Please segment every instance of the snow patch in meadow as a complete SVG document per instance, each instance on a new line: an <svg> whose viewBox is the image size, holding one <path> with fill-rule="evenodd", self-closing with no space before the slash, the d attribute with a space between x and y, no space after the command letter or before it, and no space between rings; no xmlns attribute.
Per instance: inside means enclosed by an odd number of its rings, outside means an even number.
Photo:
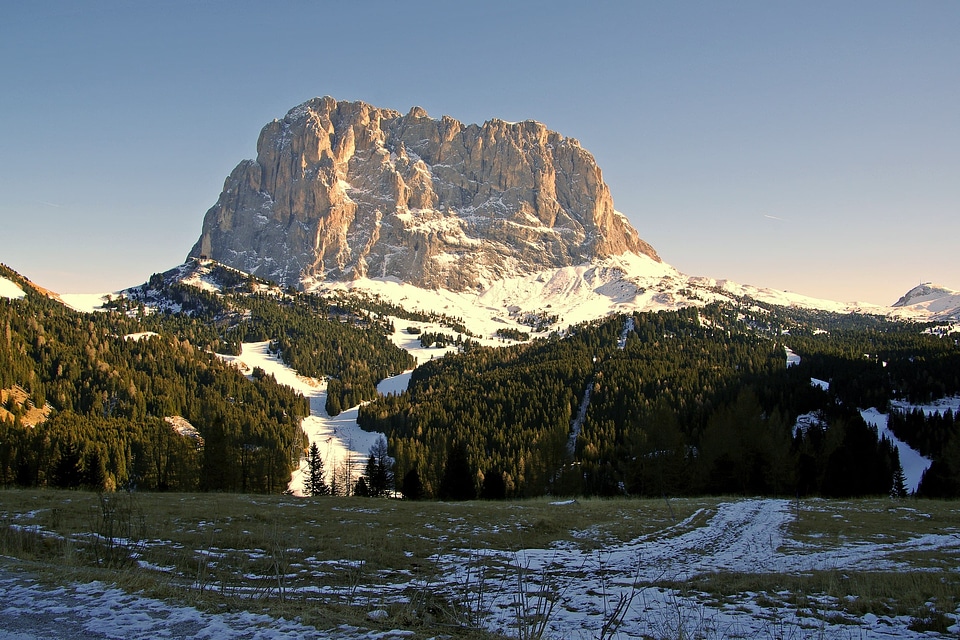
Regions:
<svg viewBox="0 0 960 640"><path fill-rule="evenodd" d="M721 503L712 512L701 510L674 526L609 549L586 551L567 545L546 549L523 549L519 551L470 549L432 558L443 570L443 588L452 596L476 603L482 599L486 629L517 637L516 618L517 590L490 588L496 585L523 583L532 610L545 595L557 598L544 637L569 637L576 630L584 637L598 637L620 599L630 604L617 631L620 637L786 637L786 631L803 638L805 629L815 631L818 638L922 638L925 634L909 630L909 618L865 615L854 624L824 621L814 609L803 610L759 600L762 594L742 593L734 603L720 604L706 601L696 593L685 595L672 589L648 586L666 580L682 582L717 571L753 573L804 573L816 570L910 570L900 558L907 552L958 549L960 540L955 534L925 535L888 544L857 541L817 550L789 538L788 533L797 505L789 500L755 499Z"/></svg>
<svg viewBox="0 0 960 640"><path fill-rule="evenodd" d="M125 638L131 640L152 640L156 638L215 638L227 640L274 640L331 637L356 640L408 635L408 631L374 632L346 625L322 631L294 621L248 612L224 613L210 613L188 606L174 604L137 594L129 594L118 588L99 582L83 584L72 583L53 589L40 586L32 578L0 568L0 590L4 594L1 612L0 640L23 640L37 638L55 637L67 640L92 640L104 638Z"/></svg>

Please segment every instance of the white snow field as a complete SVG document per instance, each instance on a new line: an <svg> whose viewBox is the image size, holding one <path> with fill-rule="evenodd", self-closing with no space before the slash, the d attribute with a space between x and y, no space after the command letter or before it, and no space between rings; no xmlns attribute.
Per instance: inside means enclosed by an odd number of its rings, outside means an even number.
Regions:
<svg viewBox="0 0 960 640"><path fill-rule="evenodd" d="M102 310L102 306L108 299L117 294L107 293L67 293L65 294L57 294L55 297L59 298L64 304L76 311L89 313L93 313Z"/></svg>
<svg viewBox="0 0 960 640"><path fill-rule="evenodd" d="M4 277L0 276L0 297L11 299L19 299L25 297L25 292L14 282Z"/></svg>
<svg viewBox="0 0 960 640"><path fill-rule="evenodd" d="M125 591L100 582L66 585L53 589L42 586L30 575L0 567L0 591L3 595L0 605L0 640L98 640L105 639L154 640L160 638L189 638L219 640L289 640L335 638L346 640L367 640L410 637L413 633L401 630L394 632L373 632L345 625L323 631L281 618L247 612L223 613L208 613L189 606L173 604Z"/></svg>

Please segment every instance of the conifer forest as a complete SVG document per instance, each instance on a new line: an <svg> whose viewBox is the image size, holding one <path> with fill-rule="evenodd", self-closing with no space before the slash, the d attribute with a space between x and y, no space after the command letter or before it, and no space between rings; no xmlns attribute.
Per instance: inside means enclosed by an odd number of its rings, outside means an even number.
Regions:
<svg viewBox="0 0 960 640"><path fill-rule="evenodd" d="M365 296L320 297L291 291L263 294L251 279L225 273L222 293L206 292L158 277L94 314L77 312L31 288L19 275L3 267L0 275L24 284L24 299L0 299L0 486L282 493L301 458L318 462L299 423L311 411L307 400L260 369L246 377L215 354L237 354L241 342L270 341L271 349L301 374L328 380L327 411L331 416L359 404L359 426L386 436L357 478L354 493L442 499L509 498L544 495L653 496L710 494L847 497L904 493L898 449L862 419L858 409L873 407L890 413L890 431L933 461L916 493L927 496L960 497L960 416L896 410L891 403L900 400L918 404L960 393L960 348L955 336L928 325L854 314L843 315L771 306L744 299L676 310L619 315L534 336L529 342L493 347L462 338L427 336L425 344L457 345L455 352L417 366L405 393L379 397L375 384L414 366L413 357L392 343L393 319L417 316ZM321 472L308 481L318 496L332 493ZM151 313L144 306L162 291L167 307ZM170 427L173 416L187 421L196 431L188 434ZM447 318L447 325L460 334L471 335L460 319ZM799 364L787 367L787 349L799 356ZM29 417L42 409L42 421Z"/></svg>

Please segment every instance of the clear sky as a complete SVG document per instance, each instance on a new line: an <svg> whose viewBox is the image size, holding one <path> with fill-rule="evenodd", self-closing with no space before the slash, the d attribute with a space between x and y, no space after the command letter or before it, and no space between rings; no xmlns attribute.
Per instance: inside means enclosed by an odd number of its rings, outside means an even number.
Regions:
<svg viewBox="0 0 960 640"><path fill-rule="evenodd" d="M923 280L960 290L960 1L882 1L578 2L264 1L48 2L4 2L0 29L0 260L42 285L63 292L108 291L130 286L181 262L199 235L204 212L216 202L226 176L241 159L253 158L260 127L308 98L325 95L406 111L414 105L467 122L534 119L581 142L598 160L617 206L666 261L682 271L845 301L891 302Z"/></svg>

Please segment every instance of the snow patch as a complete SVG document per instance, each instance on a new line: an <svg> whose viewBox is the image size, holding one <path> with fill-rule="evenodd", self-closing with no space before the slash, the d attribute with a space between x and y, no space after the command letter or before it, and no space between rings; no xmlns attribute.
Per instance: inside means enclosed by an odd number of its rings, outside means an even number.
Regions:
<svg viewBox="0 0 960 640"><path fill-rule="evenodd" d="M101 310L104 303L113 297L113 293L92 293L86 294L82 293L66 294L61 293L58 296L63 303L76 311L88 313L92 313Z"/></svg>
<svg viewBox="0 0 960 640"><path fill-rule="evenodd" d="M877 428L879 436L884 436L895 445L898 450L901 466L904 473L906 490L912 493L916 491L924 472L930 467L932 461L924 457L917 451L897 438L888 427L889 415L881 413L876 407L860 411L861 415L866 423Z"/></svg>
<svg viewBox="0 0 960 640"><path fill-rule="evenodd" d="M0 297L11 299L20 299L25 297L25 292L14 282L4 277L0 276Z"/></svg>
<svg viewBox="0 0 960 640"><path fill-rule="evenodd" d="M151 331L144 331L135 333L127 334L123 336L124 340L140 341L141 340L153 337L157 337L160 335L158 333Z"/></svg>

